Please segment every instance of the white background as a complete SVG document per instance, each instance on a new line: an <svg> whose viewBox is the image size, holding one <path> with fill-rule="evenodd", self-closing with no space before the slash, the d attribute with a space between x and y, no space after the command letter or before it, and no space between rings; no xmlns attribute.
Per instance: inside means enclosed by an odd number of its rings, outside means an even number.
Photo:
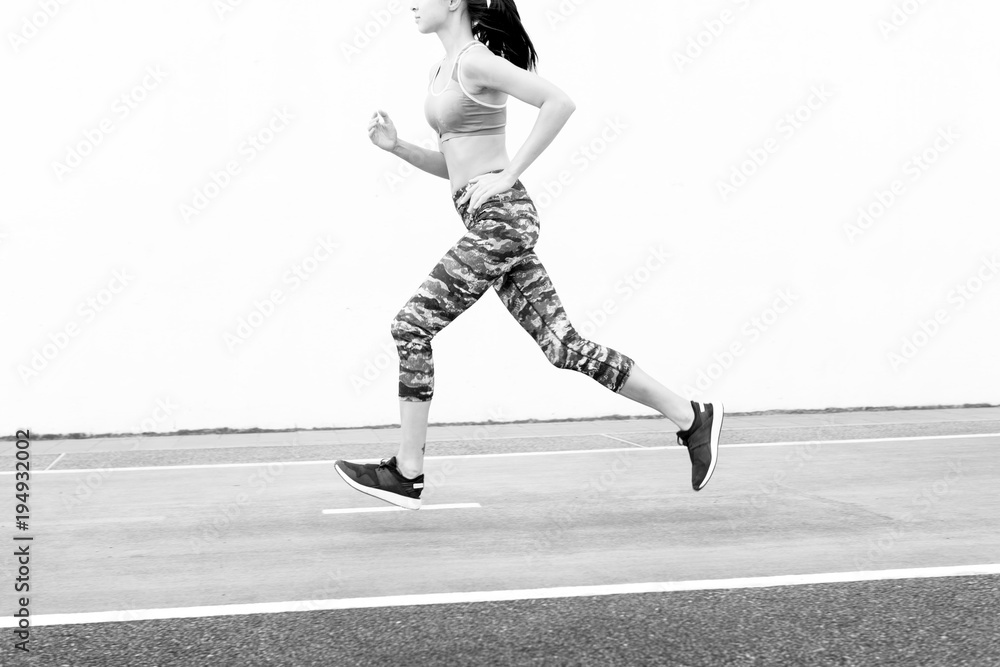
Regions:
<svg viewBox="0 0 1000 667"><path fill-rule="evenodd" d="M0 432L29 427L36 433L168 431L179 429L321 427L391 424L398 420L396 359L388 324L442 254L464 231L443 180L415 170L371 144L364 129L373 110L386 109L406 141L433 145L422 110L429 66L444 54L437 36L417 33L408 5L386 2L152 0L75 2L6 1L1 14L0 81L4 92L0 242L3 323ZM630 356L666 385L686 395L724 399L731 410L1000 403L1000 277L988 262L1000 259L997 207L1000 48L995 35L1000 6L990 0L916 3L899 0L651 2L520 2L521 16L540 56L538 73L570 94L578 109L554 141L520 178L539 206L543 231L537 248L578 330ZM436 388L433 422L653 414L582 375L554 369L491 292L435 338ZM530 130L538 110L512 98L508 113L508 152L513 157ZM226 340L276 288L285 298L236 346ZM194 216L181 213L231 160L241 168ZM750 151L768 159L726 196L720 190ZM879 218L849 234L861 207L875 207L896 180L898 193ZM314 253L307 281L295 284L284 277ZM259 151L244 144L271 124L280 128ZM936 160L921 171L911 160L925 152ZM59 168L73 151L86 154L68 170ZM794 134L785 116L799 112ZM317 240L338 246L327 256ZM275 109L293 118L280 126Z"/></svg>

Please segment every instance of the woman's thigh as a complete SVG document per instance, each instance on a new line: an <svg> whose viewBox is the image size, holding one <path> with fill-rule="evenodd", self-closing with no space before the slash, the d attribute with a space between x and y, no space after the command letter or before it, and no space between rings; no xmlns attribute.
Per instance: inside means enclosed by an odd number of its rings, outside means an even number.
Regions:
<svg viewBox="0 0 1000 667"><path fill-rule="evenodd" d="M500 284L508 272L532 251L538 236L538 220L530 200L525 201L512 189L489 198L468 220L468 229L437 263L417 290L397 316L420 327L433 336L473 304L491 287Z"/></svg>

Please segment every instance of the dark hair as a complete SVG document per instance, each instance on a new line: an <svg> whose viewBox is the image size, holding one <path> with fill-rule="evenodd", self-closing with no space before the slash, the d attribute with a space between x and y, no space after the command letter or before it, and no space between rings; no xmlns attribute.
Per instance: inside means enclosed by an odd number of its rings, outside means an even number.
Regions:
<svg viewBox="0 0 1000 667"><path fill-rule="evenodd" d="M486 0L467 0L467 6L472 24L472 32L477 39L482 42L496 55L504 58L516 66L529 71L534 70L537 64L537 53L521 22L514 0L490 0L489 8Z"/></svg>

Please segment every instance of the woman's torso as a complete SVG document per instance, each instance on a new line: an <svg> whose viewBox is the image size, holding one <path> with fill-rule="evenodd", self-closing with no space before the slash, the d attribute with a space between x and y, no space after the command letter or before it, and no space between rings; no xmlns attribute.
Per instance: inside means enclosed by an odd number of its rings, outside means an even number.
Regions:
<svg viewBox="0 0 1000 667"><path fill-rule="evenodd" d="M445 157L452 193L467 184L470 178L492 170L506 168L511 163L506 150L504 126L506 118L505 109L501 111L508 96L504 93L485 89L476 90L463 80L459 70L464 54L482 43L474 41L467 44L459 53L455 64L448 68L440 64L428 86L425 113L432 128L439 131L439 149Z"/></svg>
<svg viewBox="0 0 1000 667"><path fill-rule="evenodd" d="M473 177L495 169L509 167L510 161L506 150L504 134L491 136L477 136L453 139L441 145L441 151L444 155L448 169L451 192L453 193L466 184Z"/></svg>

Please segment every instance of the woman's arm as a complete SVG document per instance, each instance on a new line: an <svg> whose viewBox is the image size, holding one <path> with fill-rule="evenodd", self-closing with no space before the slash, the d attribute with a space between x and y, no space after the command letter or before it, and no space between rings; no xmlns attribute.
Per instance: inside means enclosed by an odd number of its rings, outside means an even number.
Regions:
<svg viewBox="0 0 1000 667"><path fill-rule="evenodd" d="M552 83L544 79L482 49L473 49L462 58L462 79L468 85L500 91L538 108L539 112L535 123L524 143L511 160L510 166L503 170L516 180L551 142L562 128L576 107L568 95Z"/></svg>
<svg viewBox="0 0 1000 667"><path fill-rule="evenodd" d="M372 115L368 124L368 134L371 141L380 148L394 154L427 173L447 179L449 175L444 156L440 151L435 151L420 147L399 138L393 121L384 110L378 109Z"/></svg>
<svg viewBox="0 0 1000 667"><path fill-rule="evenodd" d="M423 148L402 140L398 138L390 152L405 160L415 167L433 175L448 179L449 175L445 159L441 152ZM433 64L428 72L428 86L430 86L443 60Z"/></svg>
<svg viewBox="0 0 1000 667"><path fill-rule="evenodd" d="M444 155L439 151L429 150L398 138L395 145L390 151L419 169L436 176L447 179L449 175Z"/></svg>

